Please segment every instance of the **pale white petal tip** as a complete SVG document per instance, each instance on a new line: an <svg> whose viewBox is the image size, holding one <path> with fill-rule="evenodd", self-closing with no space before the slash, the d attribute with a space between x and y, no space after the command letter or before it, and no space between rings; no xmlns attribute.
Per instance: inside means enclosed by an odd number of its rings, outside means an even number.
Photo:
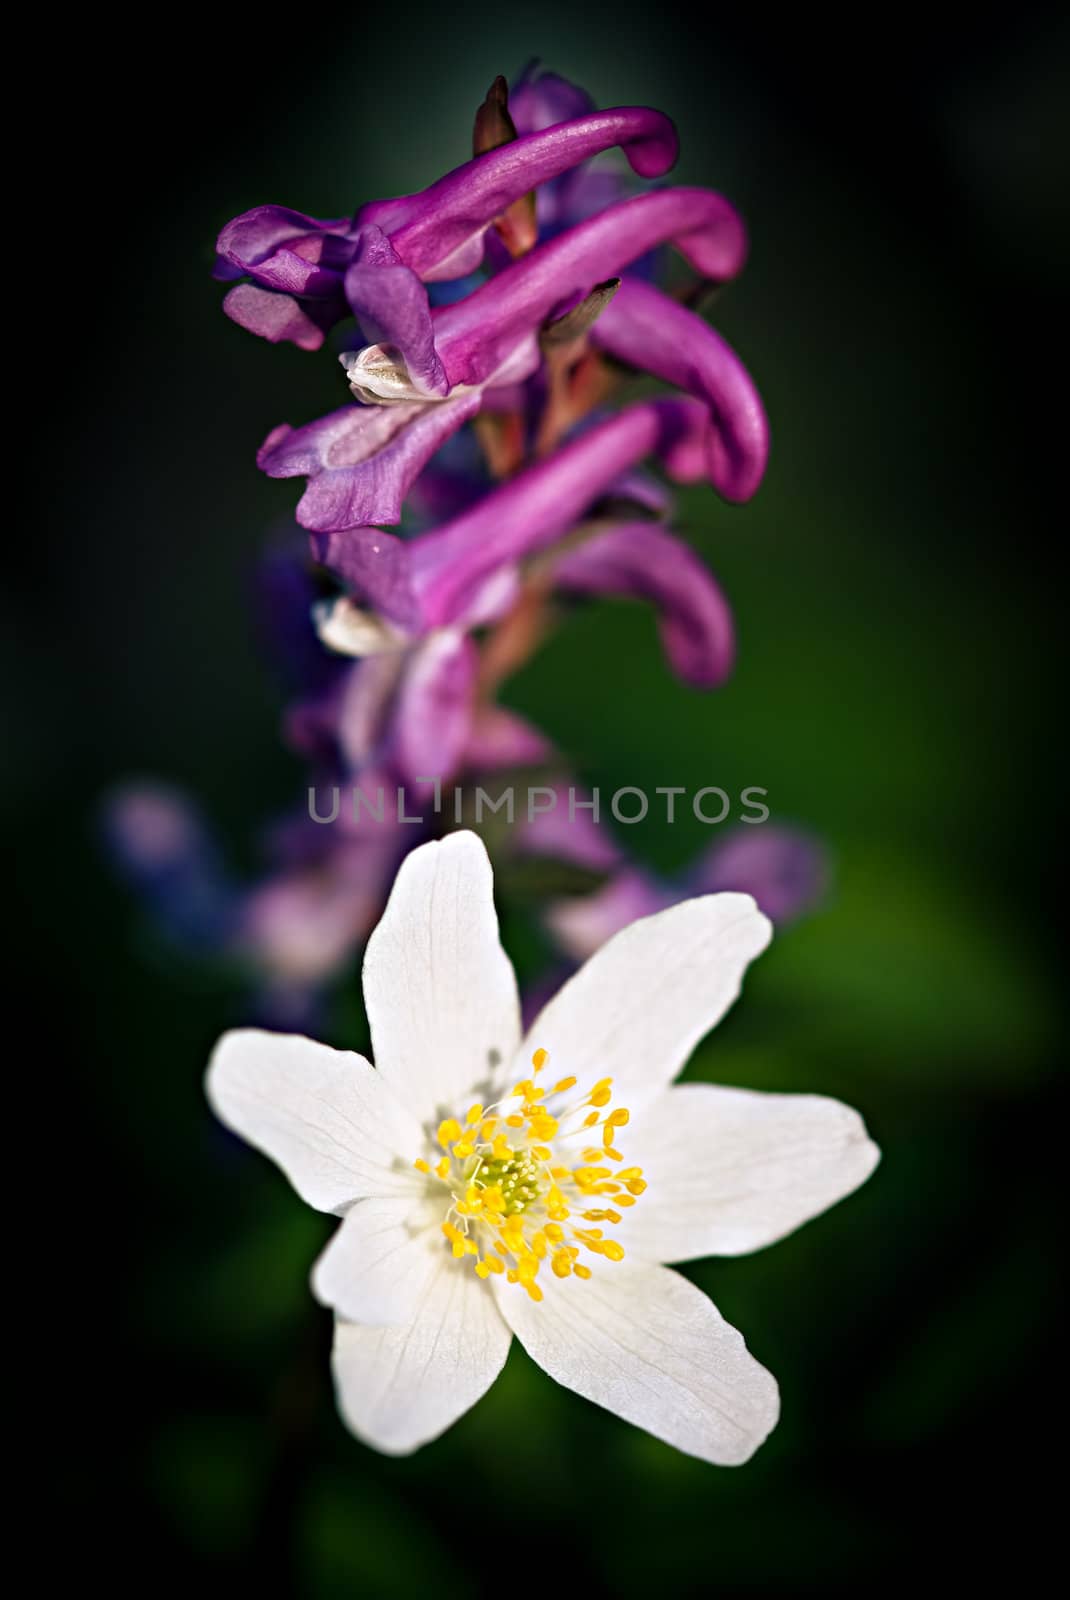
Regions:
<svg viewBox="0 0 1070 1600"><path fill-rule="evenodd" d="M338 654L358 658L395 652L405 647L405 636L386 621L358 607L346 595L317 602L313 608L313 620L320 642Z"/></svg>

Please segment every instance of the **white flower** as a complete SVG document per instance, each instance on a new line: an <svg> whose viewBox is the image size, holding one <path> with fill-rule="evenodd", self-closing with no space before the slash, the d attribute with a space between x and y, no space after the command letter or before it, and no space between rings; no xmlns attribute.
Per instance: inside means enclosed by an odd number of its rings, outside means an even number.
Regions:
<svg viewBox="0 0 1070 1600"><path fill-rule="evenodd" d="M307 1203L344 1219L312 1272L314 1293L337 1314L333 1361L340 1409L355 1434L381 1450L401 1455L436 1437L481 1397L503 1366L513 1333L551 1377L685 1452L722 1465L745 1461L774 1427L778 1413L777 1385L703 1293L662 1263L755 1250L783 1236L859 1186L879 1159L857 1113L830 1099L671 1083L696 1044L736 999L746 965L769 942L770 926L747 895L725 893L694 899L632 924L603 946L545 1008L522 1042L514 970L500 945L487 854L474 834L458 833L409 854L366 952L363 983L376 1063L302 1038L242 1029L223 1036L208 1069L208 1095L220 1119L278 1162Z"/></svg>

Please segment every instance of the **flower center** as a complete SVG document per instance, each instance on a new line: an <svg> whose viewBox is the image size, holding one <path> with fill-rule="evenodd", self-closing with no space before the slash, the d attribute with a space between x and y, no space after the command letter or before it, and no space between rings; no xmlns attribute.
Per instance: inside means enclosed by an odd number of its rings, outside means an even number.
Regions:
<svg viewBox="0 0 1070 1600"><path fill-rule="evenodd" d="M457 1260L471 1260L477 1276L504 1275L509 1282L520 1284L535 1302L544 1297L536 1278L546 1261L556 1277L591 1278L592 1270L581 1257L584 1252L616 1263L624 1258L624 1249L603 1227L614 1228L646 1188L640 1167L625 1167L616 1141L631 1117L623 1106L610 1110L612 1078L601 1079L586 1095L575 1096L576 1077L564 1077L547 1090L534 1082L547 1066L547 1052L538 1049L532 1057L533 1077L522 1081L504 1100L493 1106L472 1105L462 1121L448 1117L437 1128L437 1141L444 1154L435 1163L418 1157L415 1167L445 1189L448 1206L442 1230Z"/></svg>

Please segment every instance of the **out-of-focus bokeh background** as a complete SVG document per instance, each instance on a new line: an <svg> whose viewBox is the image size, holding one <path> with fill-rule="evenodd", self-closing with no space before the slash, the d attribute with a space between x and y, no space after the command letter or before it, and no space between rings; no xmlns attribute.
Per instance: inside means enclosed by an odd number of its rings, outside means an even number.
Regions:
<svg viewBox="0 0 1070 1600"><path fill-rule="evenodd" d="M905 1586L914 1593L1002 1575L1027 1594L1037 1530L1045 1525L1050 1376L1038 1353L1052 1315L1056 1154L1055 908L1045 906L1060 835L1050 780L1060 741L1054 680L1055 594L1039 553L1051 526L1043 478L1059 437L1043 388L1053 305L1065 286L1064 38L1027 6L960 27L933 9L846 21L551 4L456 10L409 3L372 14L188 19L119 68L95 28L74 39L50 100L66 123L65 166L42 179L51 391L36 487L52 502L48 533L30 530L32 586L14 610L9 792L20 927L44 937L43 959L14 1005L29 1010L41 1124L59 1125L50 1220L26 1219L47 1270L29 1320L48 1345L40 1383L49 1503L60 1499L66 1550L127 1593L146 1579L309 1598L459 1596L568 1583L571 1593L827 1594ZM380 1458L346 1435L329 1397L329 1316L310 1302L306 1274L332 1223L304 1209L275 1170L215 1127L202 1100L202 1067L215 1034L242 1014L238 978L183 961L156 936L101 857L93 821L100 794L122 777L153 773L191 788L246 865L262 821L291 804L302 774L277 743L281 695L252 638L247 573L297 489L259 476L253 451L270 427L341 403L333 360L259 342L226 321L209 274L215 230L234 213L267 199L336 217L366 198L416 189L467 157L473 112L490 81L535 55L604 103L651 103L674 116L682 138L678 179L724 189L749 218L753 259L714 314L759 381L774 426L773 464L754 504L738 511L697 490L683 494L680 524L718 572L739 619L740 666L726 690L702 697L668 675L647 613L606 603L575 615L509 691L597 784L767 786L774 819L807 823L830 843L836 884L824 910L783 935L749 978L745 1002L697 1054L689 1074L737 1085L834 1094L862 1109L885 1159L860 1194L767 1253L688 1269L782 1382L783 1423L748 1467L723 1472L682 1457L551 1384L517 1348L491 1394L447 1436L408 1461ZM630 848L658 869L681 868L709 836L687 818L630 829ZM335 1042L357 1042L358 1006L337 1019Z"/></svg>

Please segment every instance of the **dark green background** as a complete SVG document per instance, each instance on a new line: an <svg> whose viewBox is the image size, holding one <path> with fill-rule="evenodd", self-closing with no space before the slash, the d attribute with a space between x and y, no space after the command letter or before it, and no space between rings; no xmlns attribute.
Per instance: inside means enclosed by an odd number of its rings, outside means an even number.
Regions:
<svg viewBox="0 0 1070 1600"><path fill-rule="evenodd" d="M18 309L48 315L33 511L18 538L32 565L9 628L17 927L44 947L15 1008L30 1020L34 1134L8 1133L56 1211L27 1220L40 1289L28 1297L42 1491L65 1535L43 1553L140 1595L195 1581L202 1592L451 1597L503 1592L788 1594L947 1589L996 1576L1024 1593L1049 1512L1042 1453L1055 1427L1041 1343L1052 1316L1053 1210L1060 1195L1053 956L1061 911L1047 899L1060 841L1053 782L1062 736L1053 676L1058 596L1039 551L1054 522L1043 480L1058 434L1044 391L1053 305L1066 277L1055 203L1068 187L1055 113L1063 50L1039 13L972 19L968 33L937 11L844 21L554 5L450 11L399 5L370 17L189 15L130 62L94 24L64 43L49 97L66 143L42 181L53 210L39 254L47 291ZM260 478L252 454L268 428L339 404L332 359L259 343L225 321L208 275L214 231L232 214L267 199L334 216L368 197L415 189L466 157L472 113L492 77L536 54L607 103L650 102L670 112L682 133L679 179L725 189L749 218L753 259L714 312L762 386L775 436L768 482L743 511L696 490L682 495L680 525L710 559L736 607L742 655L733 682L713 697L686 691L665 670L646 611L605 605L573 618L509 691L598 784L766 785L776 819L805 821L830 841L837 884L825 911L778 940L750 977L745 1002L695 1057L690 1074L747 1086L837 1094L862 1110L885 1157L864 1191L790 1240L754 1257L688 1269L782 1382L783 1423L748 1467L724 1472L686 1459L554 1386L516 1349L494 1391L445 1438L407 1461L379 1458L344 1433L328 1392L329 1315L310 1303L306 1271L331 1227L209 1120L200 1083L210 1042L242 1009L237 984L179 961L152 936L97 854L92 822L99 792L126 775L157 774L191 786L249 866L257 827L299 793L300 771L278 748L279 689L253 646L246 577L267 530L293 506L297 487ZM630 830L637 855L679 868L709 837L688 822ZM531 945L515 914L506 937Z"/></svg>

